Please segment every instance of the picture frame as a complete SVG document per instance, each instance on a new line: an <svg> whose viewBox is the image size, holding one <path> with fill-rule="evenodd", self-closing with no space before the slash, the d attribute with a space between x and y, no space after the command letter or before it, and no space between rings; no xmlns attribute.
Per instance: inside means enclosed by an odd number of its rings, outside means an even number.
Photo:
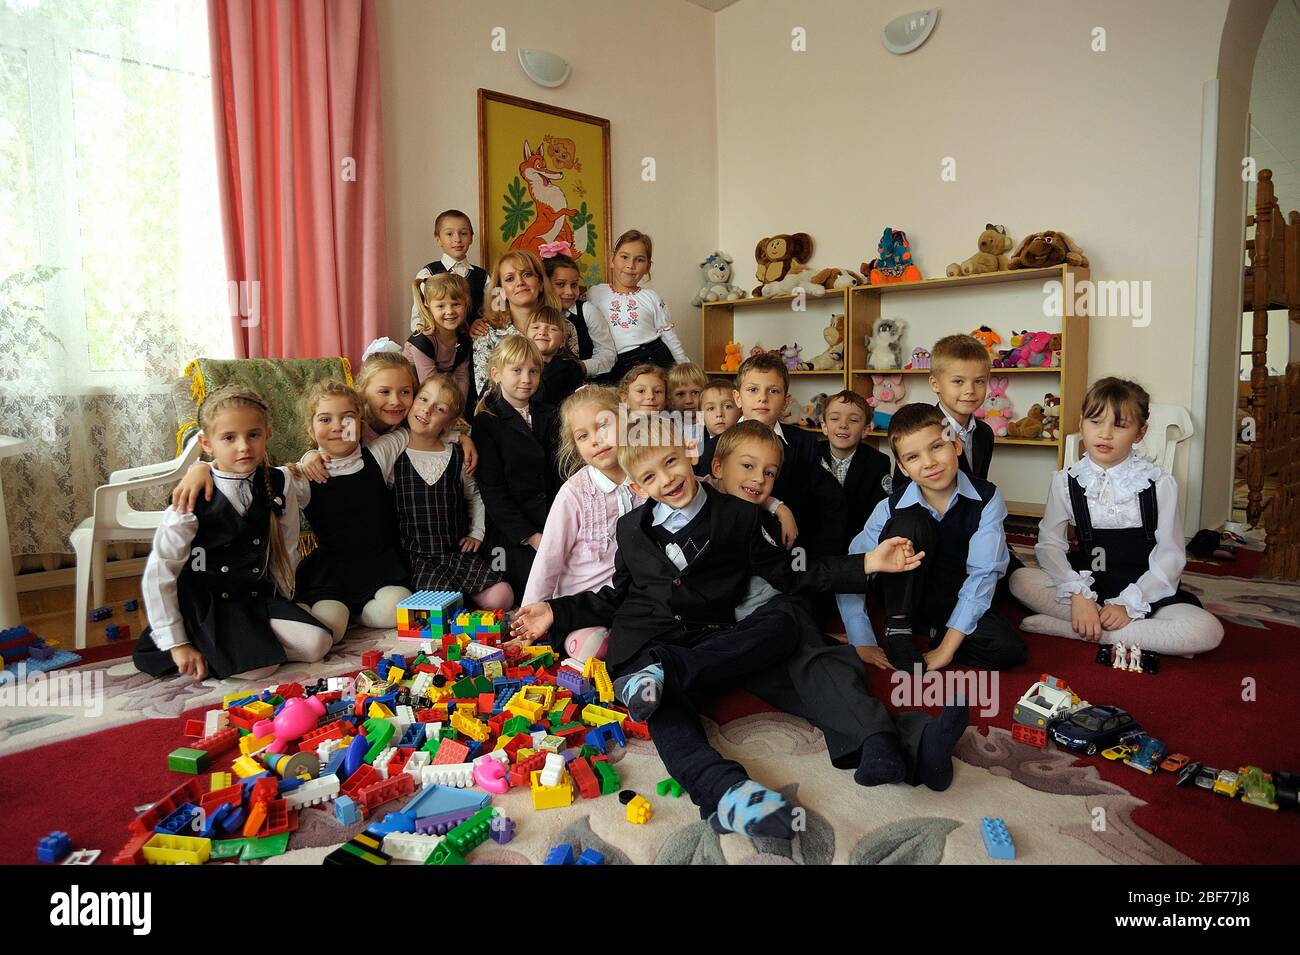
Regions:
<svg viewBox="0 0 1300 955"><path fill-rule="evenodd" d="M612 213L610 139L610 120L480 87L478 91L479 216L481 265L488 270L506 250L525 247L539 254L543 245L567 242L579 267L584 288L605 282L610 250Z"/></svg>

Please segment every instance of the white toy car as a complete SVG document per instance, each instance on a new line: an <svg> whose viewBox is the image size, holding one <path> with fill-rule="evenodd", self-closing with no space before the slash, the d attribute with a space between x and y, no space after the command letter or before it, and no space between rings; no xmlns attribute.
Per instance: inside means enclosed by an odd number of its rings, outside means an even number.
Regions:
<svg viewBox="0 0 1300 955"><path fill-rule="evenodd" d="M1039 681L1030 687L1013 709L1013 720L1024 725L1044 730L1054 721L1065 716L1075 707L1074 698L1069 689L1053 685L1047 682Z"/></svg>

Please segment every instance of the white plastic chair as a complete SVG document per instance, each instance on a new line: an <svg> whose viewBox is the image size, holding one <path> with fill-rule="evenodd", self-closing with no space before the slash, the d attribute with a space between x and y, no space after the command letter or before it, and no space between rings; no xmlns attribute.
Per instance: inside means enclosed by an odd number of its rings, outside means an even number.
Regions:
<svg viewBox="0 0 1300 955"><path fill-rule="evenodd" d="M109 542L140 542L153 540L164 511L140 511L129 505L128 496L130 492L156 485L174 483L198 457L200 448L195 434L186 445L180 456L170 461L112 472L108 483L96 488L92 516L83 521L69 535L76 555L76 591L74 608L76 643L77 650L85 649L88 618L93 581L93 607L104 606L106 546Z"/></svg>
<svg viewBox="0 0 1300 955"><path fill-rule="evenodd" d="M1194 431L1189 412L1184 407L1170 404L1153 404L1149 407L1148 430L1146 436L1134 447L1142 456L1161 465L1168 472L1172 472L1178 444L1192 436ZM1080 458L1081 433L1076 432L1066 436L1064 461L1067 467Z"/></svg>

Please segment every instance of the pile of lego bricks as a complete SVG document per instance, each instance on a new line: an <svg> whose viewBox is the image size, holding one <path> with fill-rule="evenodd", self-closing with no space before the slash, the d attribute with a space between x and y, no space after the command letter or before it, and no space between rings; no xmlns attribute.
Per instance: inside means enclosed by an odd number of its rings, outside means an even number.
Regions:
<svg viewBox="0 0 1300 955"><path fill-rule="evenodd" d="M368 829L326 857L327 864L384 864L394 859L432 864L462 864L470 851L490 837L503 844L512 837L516 823L490 805L491 794L527 786L535 811L619 793L620 778L605 752L610 745L624 746L628 735L649 739L649 731L613 702L612 685L602 660L558 662L548 647L500 647L501 618L471 620L475 640L465 631L422 643L416 655L366 653L357 677L335 677L309 685L286 683L256 694L233 695L185 727L190 740L168 756L169 769L192 776L131 820L127 843L112 860L116 864L167 864L262 858L286 852L301 810L322 805L344 826L367 820ZM621 794L630 822L647 822L652 811L647 799L625 790ZM664 779L659 793L681 794L676 782ZM228 758L233 760L226 771L211 771ZM578 863L597 864L590 855Z"/></svg>
<svg viewBox="0 0 1300 955"><path fill-rule="evenodd" d="M59 649L59 641L48 641L20 625L0 631L0 684L22 678L19 674L51 671L72 665L81 661L80 655Z"/></svg>

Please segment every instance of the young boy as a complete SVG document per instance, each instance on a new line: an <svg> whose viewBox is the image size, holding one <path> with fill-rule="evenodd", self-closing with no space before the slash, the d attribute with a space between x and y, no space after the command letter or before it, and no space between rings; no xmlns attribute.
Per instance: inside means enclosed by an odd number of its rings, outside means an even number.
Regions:
<svg viewBox="0 0 1300 955"><path fill-rule="evenodd" d="M862 444L863 438L871 428L872 412L865 399L853 390L843 390L826 399L823 411L823 433L827 440L819 445L819 454L822 467L832 475L843 490L843 503L837 513L844 515L846 533L843 537L846 546L850 538L862 529L875 506L888 495L890 487L890 462L887 455L875 448Z"/></svg>
<svg viewBox="0 0 1300 955"><path fill-rule="evenodd" d="M1007 512L1001 493L989 482L966 474L958 465L964 451L961 439L953 437L945 414L936 406L916 402L900 409L891 420L888 436L896 459L909 479L876 506L862 532L850 543L850 554L872 549L883 536L907 538L926 557L918 570L880 579L885 613L884 654L893 667L910 671L923 663L927 669L939 669L954 661L977 668L1003 670L1025 661L1028 647L1008 621L990 607L995 588L1009 560L1003 525ZM837 599L850 644L871 648L876 642L861 595L842 594ZM919 654L912 635L917 627L931 634L929 651Z"/></svg>
<svg viewBox="0 0 1300 955"><path fill-rule="evenodd" d="M709 379L699 394L699 406L706 432L701 458L696 464L695 473L701 477L710 473L706 460L711 458L719 436L739 420L740 414L734 399L734 382L724 379Z"/></svg>
<svg viewBox="0 0 1300 955"><path fill-rule="evenodd" d="M870 696L855 648L828 639L800 599L780 595L766 580L755 576L735 614L738 622L770 601L779 602L800 634L800 644L788 659L748 676L740 685L777 708L808 720L823 731L832 764L841 769L854 769L855 782L869 786L905 781L940 791L949 787L952 777L951 752L966 726L968 713L964 704L946 706L938 721L923 713L903 712L893 719L879 701ZM764 507L782 463L784 447L773 431L756 422L741 422L721 436L712 466L716 489Z"/></svg>
<svg viewBox="0 0 1300 955"><path fill-rule="evenodd" d="M465 260L474 237L473 227L468 216L459 210L449 209L440 213L435 220L435 239L443 254L440 259L429 263L416 274L415 279L420 280L439 273L451 272L465 278L469 283L471 295L470 309L467 320L467 326L472 325L481 317L489 275L485 270ZM418 303L412 302L412 328L415 329L419 313Z"/></svg>
<svg viewBox="0 0 1300 955"><path fill-rule="evenodd" d="M774 494L791 508L800 531L799 545L812 555L842 553L842 488L820 464L816 438L801 428L781 425L781 418L789 401L789 376L784 362L776 354L764 353L749 358L741 364L737 374L734 398L742 414L740 421L756 420L773 430L785 445L784 464L776 482ZM706 469L712 467L707 444L700 461Z"/></svg>
<svg viewBox="0 0 1300 955"><path fill-rule="evenodd" d="M614 583L599 590L527 605L516 613L511 635L530 643L551 631L561 637L582 626L606 626L612 629L605 660L615 678L615 694L635 721L645 720L669 773L683 785L717 830L791 838L794 811L782 796L749 780L742 767L722 759L709 744L699 719L693 694L708 687L724 686L785 659L800 639L781 607L764 607L737 623L735 613L752 577L760 576L787 594L838 587L846 591L865 591L870 574L880 571L898 572L920 565L903 540L886 541L864 558L840 557L808 561L808 570L794 571L789 555L776 543L763 510L700 484L692 471L680 428L669 425L659 442L620 446L619 459L633 491L648 502L618 520Z"/></svg>
<svg viewBox="0 0 1300 955"><path fill-rule="evenodd" d="M700 396L708 380L700 366L692 362L675 364L668 372L668 393L670 410L700 412Z"/></svg>
<svg viewBox="0 0 1300 955"><path fill-rule="evenodd" d="M582 366L567 350L565 321L563 315L554 307L543 305L533 314L527 329L527 335L537 346L542 355L544 363L538 395L542 402L556 407L583 385L585 378Z"/></svg>

